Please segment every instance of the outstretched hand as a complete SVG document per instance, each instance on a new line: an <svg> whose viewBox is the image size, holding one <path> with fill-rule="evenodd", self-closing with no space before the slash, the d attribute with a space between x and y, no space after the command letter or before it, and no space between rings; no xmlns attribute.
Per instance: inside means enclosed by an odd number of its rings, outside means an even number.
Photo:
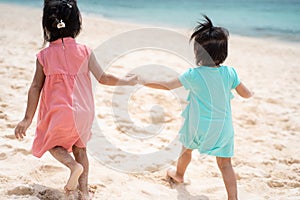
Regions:
<svg viewBox="0 0 300 200"><path fill-rule="evenodd" d="M140 75L138 78L138 84L140 85L144 85L146 82L145 78L144 80Z"/></svg>
<svg viewBox="0 0 300 200"><path fill-rule="evenodd" d="M24 119L20 122L19 122L15 129L15 135L17 139L23 139L24 136L26 136L26 132L31 123L31 122L25 119Z"/></svg>
<svg viewBox="0 0 300 200"><path fill-rule="evenodd" d="M138 84L139 76L138 76L134 74L130 74L126 75L125 79L128 85L134 86L134 85Z"/></svg>

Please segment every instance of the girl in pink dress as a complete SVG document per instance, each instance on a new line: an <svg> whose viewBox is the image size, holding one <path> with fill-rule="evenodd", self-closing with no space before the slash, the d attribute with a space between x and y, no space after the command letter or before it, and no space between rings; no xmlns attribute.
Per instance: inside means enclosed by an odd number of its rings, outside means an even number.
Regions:
<svg viewBox="0 0 300 200"><path fill-rule="evenodd" d="M20 122L15 129L15 134L18 139L23 138L26 134L26 130L30 125L34 116L37 106L40 99L40 105L36 132L32 150L34 156L41 157L47 150L60 162L67 166L71 171L69 179L64 189L68 192L76 189L78 182L82 199L88 199L88 172L89 166L86 151L86 145L91 135L91 129L94 116L94 105L90 72L95 76L99 83L107 85L135 85L137 82L137 76L131 74L123 79L105 73L99 65L91 49L84 45L77 44L74 38L78 35L81 29L81 16L75 0L54 0L52 1L45 1L42 24L44 32L44 42L51 42L48 47L42 50L37 54L36 67L34 78L28 93L28 98L27 107L24 119ZM75 159L68 153L73 152Z"/></svg>

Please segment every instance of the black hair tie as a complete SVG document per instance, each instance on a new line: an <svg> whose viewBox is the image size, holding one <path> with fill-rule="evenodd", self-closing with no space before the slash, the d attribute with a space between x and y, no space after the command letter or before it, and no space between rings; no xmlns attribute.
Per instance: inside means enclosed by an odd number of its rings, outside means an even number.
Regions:
<svg viewBox="0 0 300 200"><path fill-rule="evenodd" d="M69 20L69 18L71 14L73 6L71 2L64 0L62 2L62 13L65 13L65 20Z"/></svg>
<svg viewBox="0 0 300 200"><path fill-rule="evenodd" d="M212 25L209 29L209 37L211 37L211 34L214 28Z"/></svg>

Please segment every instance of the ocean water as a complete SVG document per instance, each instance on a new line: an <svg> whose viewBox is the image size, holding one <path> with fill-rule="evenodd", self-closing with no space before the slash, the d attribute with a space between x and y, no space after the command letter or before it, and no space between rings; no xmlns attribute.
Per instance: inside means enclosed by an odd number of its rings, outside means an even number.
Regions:
<svg viewBox="0 0 300 200"><path fill-rule="evenodd" d="M108 18L116 20L122 20L140 23L145 23L152 26L173 27L193 29L197 22L202 19L201 14L205 14L210 17L215 25L224 27L228 29L230 33L241 35L258 37L275 38L295 42L300 42L300 0L208 0L149 0L145 1L141 0L78 0L78 4L82 12L89 14L96 14ZM38 7L42 8L43 0L0 0L0 2L13 3L29 6Z"/></svg>

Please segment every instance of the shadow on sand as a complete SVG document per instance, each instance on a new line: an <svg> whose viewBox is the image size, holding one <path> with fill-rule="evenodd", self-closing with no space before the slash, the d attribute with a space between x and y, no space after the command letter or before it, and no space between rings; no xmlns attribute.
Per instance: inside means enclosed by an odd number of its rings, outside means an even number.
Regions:
<svg viewBox="0 0 300 200"><path fill-rule="evenodd" d="M209 200L209 198L207 196L203 195L191 195L189 191L186 188L186 184L177 184L172 181L173 180L168 180L168 184L169 183L171 188L177 190L177 195L178 193L177 198L179 200Z"/></svg>

